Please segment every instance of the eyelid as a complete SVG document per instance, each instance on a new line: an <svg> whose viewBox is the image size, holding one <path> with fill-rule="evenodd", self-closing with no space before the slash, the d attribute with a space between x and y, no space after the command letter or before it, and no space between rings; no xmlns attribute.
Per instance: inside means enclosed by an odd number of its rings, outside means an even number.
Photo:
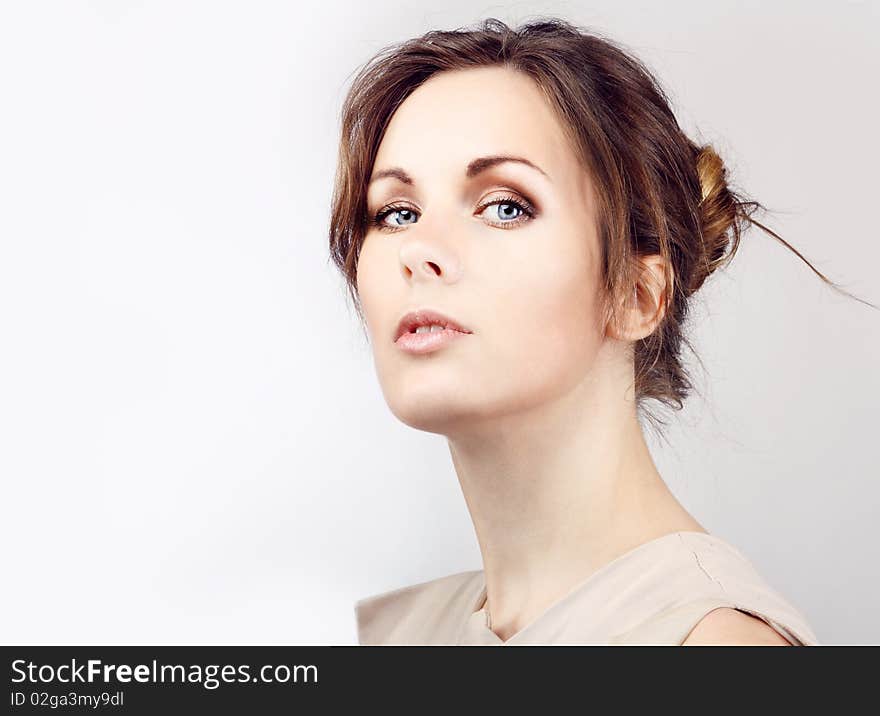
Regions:
<svg viewBox="0 0 880 716"><path fill-rule="evenodd" d="M508 201L519 203L532 214L537 215L538 208L535 202L525 193L514 189L497 189L491 193L502 192L503 196L497 196L482 201L477 207L482 210L491 205Z"/></svg>

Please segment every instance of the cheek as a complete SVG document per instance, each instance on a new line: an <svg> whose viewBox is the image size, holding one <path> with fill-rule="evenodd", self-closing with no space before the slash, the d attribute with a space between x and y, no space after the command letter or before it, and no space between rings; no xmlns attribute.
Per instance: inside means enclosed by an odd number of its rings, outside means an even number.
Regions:
<svg viewBox="0 0 880 716"><path fill-rule="evenodd" d="M510 304L515 310L507 315L513 327L509 334L516 336L516 347L519 354L529 359L524 362L526 370L540 372L563 369L569 366L575 370L584 364L597 348L599 337L594 327L595 309L590 288L583 275L564 277L557 274L555 281L538 281L532 284L521 284L523 293L518 300Z"/></svg>
<svg viewBox="0 0 880 716"><path fill-rule="evenodd" d="M492 298L486 295L487 305L493 306L492 342L498 352L495 358L501 364L508 364L521 381L575 380L588 370L601 344L602 336L598 315L597 268L584 238L565 235L550 229L541 233L544 241L525 244L529 250L510 259L510 264L492 274L496 279Z"/></svg>
<svg viewBox="0 0 880 716"><path fill-rule="evenodd" d="M376 242L368 241L362 247L357 264L356 285L366 324L371 336L375 336L379 329L379 322L388 315L390 297L387 289L389 284L388 275L388 258L382 256L382 252L378 250Z"/></svg>

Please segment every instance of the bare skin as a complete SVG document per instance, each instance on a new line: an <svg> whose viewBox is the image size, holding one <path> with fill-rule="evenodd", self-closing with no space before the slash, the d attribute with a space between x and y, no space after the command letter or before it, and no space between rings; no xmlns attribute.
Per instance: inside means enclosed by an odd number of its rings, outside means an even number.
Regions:
<svg viewBox="0 0 880 716"><path fill-rule="evenodd" d="M550 106L530 79L509 69L494 67L442 73L431 78L404 101L393 116L375 159L372 177L389 168L403 168L413 183L387 176L371 182L366 204L370 217L394 202L395 209L367 232L358 263L357 283L382 392L394 415L411 427L445 436L481 550L493 631L506 641L604 564L646 542L674 531L706 531L673 496L655 466L640 427L633 398L632 342L651 333L662 316L663 273L660 257L644 257L644 278L617 326L605 321L601 293L601 268L593 183L574 155ZM406 311L426 307L441 311L473 331L432 354L406 354L392 341L396 324ZM734 612L723 625L715 615L693 639L738 639L777 633L757 619L726 608L712 613ZM475 158L496 155L524 157L541 169L506 161L468 178L464 170ZM532 218L510 203L485 206L488 201L525 198L536 210Z"/></svg>

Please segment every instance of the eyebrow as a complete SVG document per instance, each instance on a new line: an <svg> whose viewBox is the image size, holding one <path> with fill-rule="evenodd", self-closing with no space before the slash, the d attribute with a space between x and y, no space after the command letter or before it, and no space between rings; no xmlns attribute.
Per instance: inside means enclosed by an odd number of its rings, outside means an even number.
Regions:
<svg viewBox="0 0 880 716"><path fill-rule="evenodd" d="M549 176L538 166L526 158L507 155L491 155L474 159L467 166L465 174L467 178L471 179L497 165L510 162L523 164L537 171L549 180ZM394 167L376 172L371 176L369 184L384 178L392 177L407 185L414 185L414 180L404 170L398 167Z"/></svg>

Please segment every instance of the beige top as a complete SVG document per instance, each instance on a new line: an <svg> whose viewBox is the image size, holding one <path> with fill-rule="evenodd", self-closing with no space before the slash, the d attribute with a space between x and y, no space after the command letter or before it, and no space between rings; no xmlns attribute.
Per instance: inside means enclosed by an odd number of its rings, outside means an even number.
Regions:
<svg viewBox="0 0 880 716"><path fill-rule="evenodd" d="M365 645L679 645L706 614L719 607L731 607L758 617L795 645L816 645L820 644L803 615L765 581L746 557L722 538L697 531L679 531L648 541L607 563L505 642L488 627L485 607L485 584L483 570L466 571L363 598L354 604L359 644Z"/></svg>

